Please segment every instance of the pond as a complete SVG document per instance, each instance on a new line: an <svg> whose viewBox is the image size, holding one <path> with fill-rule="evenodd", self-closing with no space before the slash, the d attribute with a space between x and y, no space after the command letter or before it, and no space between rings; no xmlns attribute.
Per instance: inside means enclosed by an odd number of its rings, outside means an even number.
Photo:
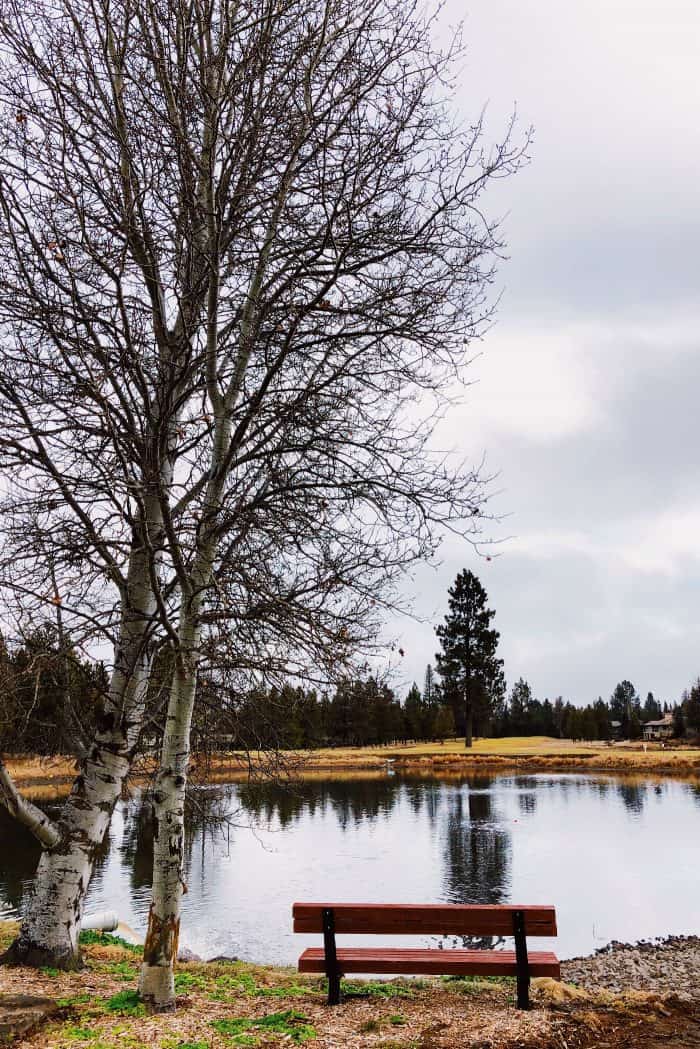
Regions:
<svg viewBox="0 0 700 1049"><path fill-rule="evenodd" d="M308 781L292 790L234 784L193 790L187 856L182 943L206 958L223 954L261 962L294 963L302 948L320 939L291 934L291 903L296 900L317 901L544 903L557 906L558 940L533 942L533 947L556 949L562 958L587 953L614 939L627 941L671 934L700 934L700 782L603 777L572 774L437 779L396 776ZM90 889L87 910L114 909L133 929L144 930L149 901L151 853L148 822L139 818L140 797L119 805ZM35 844L5 816L0 819L0 917L15 917L36 860Z"/></svg>

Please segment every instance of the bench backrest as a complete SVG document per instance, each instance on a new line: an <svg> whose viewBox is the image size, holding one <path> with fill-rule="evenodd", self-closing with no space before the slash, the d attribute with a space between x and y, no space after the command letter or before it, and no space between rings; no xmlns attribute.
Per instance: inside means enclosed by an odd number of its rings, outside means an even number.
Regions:
<svg viewBox="0 0 700 1049"><path fill-rule="evenodd" d="M401 904L293 903L294 933L314 933L323 931L323 910L332 909L336 934L369 934L496 935L513 936L513 913L518 910L524 914L526 936L557 936L555 909L551 906L486 905L449 905L437 904L415 905Z"/></svg>

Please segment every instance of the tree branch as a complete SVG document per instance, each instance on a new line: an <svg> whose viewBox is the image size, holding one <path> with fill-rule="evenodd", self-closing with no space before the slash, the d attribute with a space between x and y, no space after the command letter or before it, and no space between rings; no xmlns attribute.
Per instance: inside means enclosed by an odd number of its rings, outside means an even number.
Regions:
<svg viewBox="0 0 700 1049"><path fill-rule="evenodd" d="M46 850L52 848L60 841L61 835L57 827L46 815L43 811L21 795L4 763L0 757L0 802L12 816L30 830L35 837Z"/></svg>

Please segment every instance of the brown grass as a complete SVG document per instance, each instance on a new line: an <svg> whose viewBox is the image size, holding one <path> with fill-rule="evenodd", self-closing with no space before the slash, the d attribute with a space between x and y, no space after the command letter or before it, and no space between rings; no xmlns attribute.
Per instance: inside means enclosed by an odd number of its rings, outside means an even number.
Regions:
<svg viewBox="0 0 700 1049"><path fill-rule="evenodd" d="M303 774L382 771L392 768L414 772L434 773L514 770L523 771L566 770L618 772L657 772L685 774L700 770L700 747L653 744L629 743L615 744L576 742L545 737L511 737L502 739L478 739L471 750L465 750L463 739L448 740L443 743L417 743L358 748L329 748L295 754ZM242 759L233 754L214 755L208 775L214 781L239 772L244 768Z"/></svg>
<svg viewBox="0 0 700 1049"><path fill-rule="evenodd" d="M462 739L447 740L443 743L417 743L358 748L329 748L303 752L288 752L282 756L288 773L306 778L381 778L391 769L429 776L461 775L481 771L494 773L512 771L526 772L561 771L686 775L700 773L700 747L653 744L629 743L612 744L576 742L545 737L511 737L502 739L478 739L471 750L465 750ZM19 757L7 756L6 763L17 784L30 797L59 797L67 793L76 771L76 765L72 758L60 756L47 758L28 755ZM215 754L207 758L193 756L192 780L213 783L247 778L249 770L248 757L233 752ZM135 770L134 782L145 782L154 767L144 762ZM253 763L265 769L266 757L252 755Z"/></svg>

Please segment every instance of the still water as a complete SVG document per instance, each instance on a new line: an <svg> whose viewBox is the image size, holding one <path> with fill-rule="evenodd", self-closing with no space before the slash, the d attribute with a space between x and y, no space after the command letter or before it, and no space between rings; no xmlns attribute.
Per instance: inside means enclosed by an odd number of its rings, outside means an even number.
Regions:
<svg viewBox="0 0 700 1049"><path fill-rule="evenodd" d="M291 934L291 905L294 900L321 901L543 903L556 905L559 931L557 942L542 940L532 946L556 949L562 958L589 952L613 939L632 940L675 933L700 934L700 781L657 781L565 774L438 780L396 776L308 782L293 790L237 784L193 790L181 942L206 958L223 953L257 961L293 963L303 947L319 939ZM88 910L114 909L132 927L143 932L149 904L150 864L149 825L139 818L140 798L119 805L89 892ZM0 820L0 917L15 917L36 860L35 845L6 818Z"/></svg>

